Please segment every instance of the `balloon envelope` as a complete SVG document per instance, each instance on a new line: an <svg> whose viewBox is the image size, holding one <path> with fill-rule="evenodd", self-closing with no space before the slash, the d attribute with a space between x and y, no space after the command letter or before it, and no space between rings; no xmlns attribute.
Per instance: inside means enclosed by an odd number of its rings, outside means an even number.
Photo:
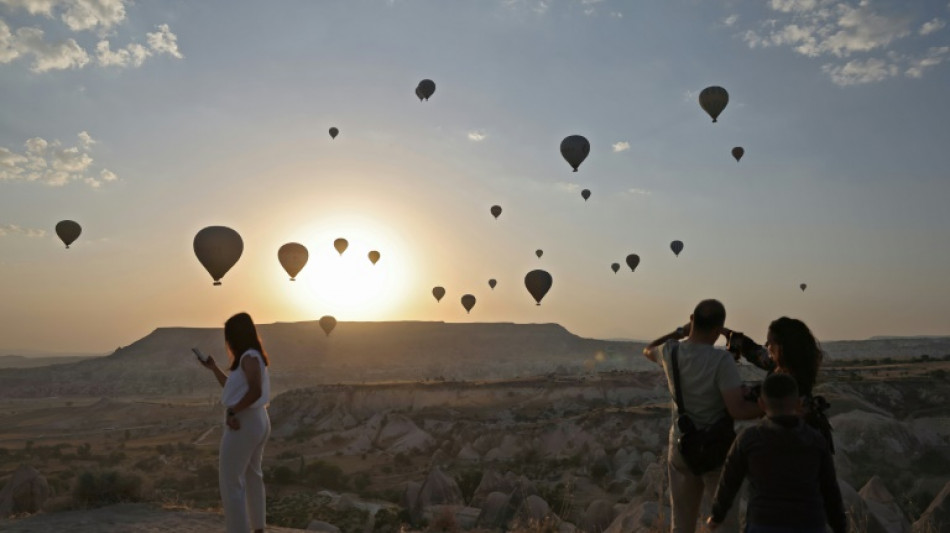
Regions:
<svg viewBox="0 0 950 533"><path fill-rule="evenodd" d="M576 173L579 166L586 158L590 151L590 145L588 141L585 137L578 135L571 135L562 140L560 147L560 151L563 158L568 162Z"/></svg>
<svg viewBox="0 0 950 533"><path fill-rule="evenodd" d="M491 289L494 289L497 283L498 282L494 279L490 279L488 282L489 285Z"/></svg>
<svg viewBox="0 0 950 533"><path fill-rule="evenodd" d="M291 281L295 281L295 276L299 273L306 264L309 256L308 251L303 245L295 242L291 242L281 246L278 251L278 258L280 263L289 276Z"/></svg>
<svg viewBox="0 0 950 533"><path fill-rule="evenodd" d="M444 288L440 286L437 286L432 289L432 293L435 298L438 302L443 298L446 292Z"/></svg>
<svg viewBox="0 0 950 533"><path fill-rule="evenodd" d="M380 252L373 250L368 253L368 256L371 262L375 265L380 258L381 257Z"/></svg>
<svg viewBox="0 0 950 533"><path fill-rule="evenodd" d="M636 267L640 264L640 257L636 254L629 254L626 258L626 263L631 270L631 271L635 271Z"/></svg>
<svg viewBox="0 0 950 533"><path fill-rule="evenodd" d="M724 88L717 86L711 86L702 90L699 96L699 103L703 110L712 117L712 122L717 122L717 118L724 109L728 103L729 98L728 93Z"/></svg>
<svg viewBox="0 0 950 533"><path fill-rule="evenodd" d="M583 189L585 190L582 190L581 195L582 197L585 201L588 200L591 195L591 191L587 189Z"/></svg>
<svg viewBox="0 0 950 533"><path fill-rule="evenodd" d="M436 89L436 85L432 80L428 79L424 79L420 81L417 87L417 95L420 96L420 99L428 100L434 93Z"/></svg>
<svg viewBox="0 0 950 533"><path fill-rule="evenodd" d="M553 284L553 278L548 272L539 269L529 272L525 277L524 283L528 291L536 301L538 306Z"/></svg>
<svg viewBox="0 0 950 533"><path fill-rule="evenodd" d="M55 227L55 231L57 235L65 245L66 249L81 235L81 226L73 220L64 220L57 223Z"/></svg>
<svg viewBox="0 0 950 533"><path fill-rule="evenodd" d="M538 258L541 258L543 254L543 250L539 249L535 251L535 253Z"/></svg>
<svg viewBox="0 0 950 533"><path fill-rule="evenodd" d="M497 205L493 205L490 210L491 214L497 219L500 215L502 213L502 209L501 207Z"/></svg>
<svg viewBox="0 0 950 533"><path fill-rule="evenodd" d="M807 284L803 283L799 285L802 292L804 292L806 290L807 286Z"/></svg>
<svg viewBox="0 0 950 533"><path fill-rule="evenodd" d="M670 247L676 256L678 256L683 249L684 248L684 244L679 240L675 240L671 242Z"/></svg>
<svg viewBox="0 0 950 533"><path fill-rule="evenodd" d="M211 226L202 229L196 235L193 242L193 249L198 259L214 280L214 285L221 285L220 279L236 264L243 251L243 242L239 234L231 228L220 226Z"/></svg>
<svg viewBox="0 0 950 533"><path fill-rule="evenodd" d="M341 256L348 247L348 241L343 238L339 238L334 241L333 246Z"/></svg>
<svg viewBox="0 0 950 533"><path fill-rule="evenodd" d="M741 147L734 147L731 152L736 161L739 162L742 157L743 157L744 153L744 149Z"/></svg>
<svg viewBox="0 0 950 533"><path fill-rule="evenodd" d="M333 331L338 321L332 316L327 315L320 318L319 322L320 326L323 330L327 336Z"/></svg>
<svg viewBox="0 0 950 533"><path fill-rule="evenodd" d="M335 139L339 133L339 132L338 128L334 127L329 128L329 133L332 139Z"/></svg>
<svg viewBox="0 0 950 533"><path fill-rule="evenodd" d="M466 310L468 314L474 306L476 302L476 298L470 294L466 294L461 297L461 303Z"/></svg>
<svg viewBox="0 0 950 533"><path fill-rule="evenodd" d="M612 263L611 266L611 268L615 274L618 272L620 268L620 264L618 263Z"/></svg>

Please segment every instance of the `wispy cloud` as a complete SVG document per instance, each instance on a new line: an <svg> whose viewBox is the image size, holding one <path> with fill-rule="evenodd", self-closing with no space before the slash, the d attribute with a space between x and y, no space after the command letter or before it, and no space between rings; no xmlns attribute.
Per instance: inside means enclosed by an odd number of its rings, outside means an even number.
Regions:
<svg viewBox="0 0 950 533"><path fill-rule="evenodd" d="M629 142L625 141L618 141L612 145L612 149L614 153L617 153L629 150L630 146Z"/></svg>
<svg viewBox="0 0 950 533"><path fill-rule="evenodd" d="M648 196L652 194L651 191L646 190L637 188L633 188L626 190L627 194L634 195Z"/></svg>
<svg viewBox="0 0 950 533"><path fill-rule="evenodd" d="M484 132L476 130L477 131L472 131L468 132L467 137L470 141L478 142L483 141L488 136Z"/></svg>
<svg viewBox="0 0 950 533"><path fill-rule="evenodd" d="M912 78L919 78L923 76L924 69L938 65L944 61L950 54L950 46L937 47L930 48L926 54L922 57L916 58L912 58L908 60L909 67L905 71L905 75Z"/></svg>
<svg viewBox="0 0 950 533"><path fill-rule="evenodd" d="M126 15L125 8L126 0L0 0L0 4L4 4L14 10L23 10L32 15L41 15L51 19L57 15L67 27L74 31L92 30L96 29L104 33L125 20Z"/></svg>
<svg viewBox="0 0 950 533"><path fill-rule="evenodd" d="M93 188L98 188L107 183L117 181L117 175L108 169L102 168L96 172L93 168L94 160L90 154L91 148L96 142L86 131L77 135L79 141L77 145L68 147L58 140L48 141L37 136L26 141L22 152L16 152L4 147L0 147L0 181L35 181L51 186L63 186L71 182L79 181Z"/></svg>
<svg viewBox="0 0 950 533"><path fill-rule="evenodd" d="M722 22L725 26L730 27L734 26L739 19L739 15L738 14L734 14L725 18Z"/></svg>
<svg viewBox="0 0 950 533"><path fill-rule="evenodd" d="M4 237L14 235L24 236L30 238L40 238L46 236L46 231L41 229L27 228L13 224L0 224L0 237Z"/></svg>
<svg viewBox="0 0 950 533"><path fill-rule="evenodd" d="M567 182L558 182L554 185L559 191L572 193L579 191L581 187L579 184Z"/></svg>
<svg viewBox="0 0 950 533"><path fill-rule="evenodd" d="M935 17L935 18L923 24L919 30L919 35L928 35L935 32L940 30L946 27L946 22L943 20Z"/></svg>
<svg viewBox="0 0 950 533"><path fill-rule="evenodd" d="M26 27L12 31L5 21L0 18L0 63L9 63L19 58L32 58L30 70L36 73L41 73L53 70L61 70L75 68L81 68L88 64L90 60L89 56L75 40L71 38L52 43L45 40L44 31L38 28Z"/></svg>

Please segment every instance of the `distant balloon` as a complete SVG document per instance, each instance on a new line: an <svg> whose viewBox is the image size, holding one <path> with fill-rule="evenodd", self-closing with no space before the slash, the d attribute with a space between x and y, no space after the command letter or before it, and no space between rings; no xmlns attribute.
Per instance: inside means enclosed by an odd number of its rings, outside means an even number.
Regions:
<svg viewBox="0 0 950 533"><path fill-rule="evenodd" d="M581 195L584 200L587 201L591 195L591 191L587 189L585 189L581 191Z"/></svg>
<svg viewBox="0 0 950 533"><path fill-rule="evenodd" d="M541 258L543 254L543 250L539 249L535 251L535 253L538 258Z"/></svg>
<svg viewBox="0 0 950 533"><path fill-rule="evenodd" d="M806 289L807 287L807 284L803 283L801 283L799 287L803 293Z"/></svg>
<svg viewBox="0 0 950 533"><path fill-rule="evenodd" d="M677 256L680 254L684 247L684 245L681 241L677 240L675 240L671 242L670 247L673 252Z"/></svg>
<svg viewBox="0 0 950 533"><path fill-rule="evenodd" d="M440 286L437 286L432 289L432 293L438 303L443 298L446 292L444 288Z"/></svg>
<svg viewBox="0 0 950 533"><path fill-rule="evenodd" d="M611 268L615 274L618 272L620 268L620 264L618 263L612 263L611 266Z"/></svg>
<svg viewBox="0 0 950 533"><path fill-rule="evenodd" d="M331 139L335 139L339 133L339 132L338 128L334 127L329 128L329 133L331 137Z"/></svg>
<svg viewBox="0 0 950 533"><path fill-rule="evenodd" d="M497 205L493 205L490 209L491 214L497 219L500 215L502 213L502 209L501 207Z"/></svg>
<svg viewBox="0 0 950 533"><path fill-rule="evenodd" d="M494 289L497 283L498 282L494 279L489 279L488 283L491 289Z"/></svg>
<svg viewBox="0 0 950 533"><path fill-rule="evenodd" d="M214 280L214 285L221 285L220 279L234 266L242 254L243 250L243 242L239 234L231 228L220 226L210 226L199 231L196 235L193 242L193 249L198 259Z"/></svg>
<svg viewBox="0 0 950 533"><path fill-rule="evenodd" d="M732 155L736 160L738 163L744 154L744 149L741 147L734 147L731 151Z"/></svg>
<svg viewBox="0 0 950 533"><path fill-rule="evenodd" d="M468 314L474 306L476 302L476 297L470 294L466 294L461 297L461 303L466 310Z"/></svg>
<svg viewBox="0 0 950 533"><path fill-rule="evenodd" d="M588 141L585 137L578 135L571 135L562 140L560 147L560 151L563 158L568 162L576 173L579 167L589 154L590 150L590 145Z"/></svg>
<svg viewBox="0 0 950 533"><path fill-rule="evenodd" d="M636 267L640 264L640 257L636 254L631 254L626 257L626 263L631 270L631 271L635 271Z"/></svg>
<svg viewBox="0 0 950 533"><path fill-rule="evenodd" d="M717 86L711 86L702 90L699 96L699 103L703 110L707 112L711 117L713 123L717 122L717 118L724 109L728 103L729 98L728 93L724 88Z"/></svg>
<svg viewBox="0 0 950 533"><path fill-rule="evenodd" d="M295 281L295 277L307 263L309 255L305 246L295 242L291 242L281 246L278 251L278 258L281 265L290 277L290 281Z"/></svg>
<svg viewBox="0 0 950 533"><path fill-rule="evenodd" d="M333 245L336 250L341 256L348 247L348 241L343 238L339 238L334 241Z"/></svg>
<svg viewBox="0 0 950 533"><path fill-rule="evenodd" d="M327 315L320 318L319 322L320 326L328 337L337 325L337 320L333 316Z"/></svg>
<svg viewBox="0 0 950 533"><path fill-rule="evenodd" d="M82 230L79 224L71 220L64 220L57 223L55 227L55 231L57 235L65 245L68 250L70 246L80 235Z"/></svg>
<svg viewBox="0 0 950 533"><path fill-rule="evenodd" d="M533 270L526 275L524 282L528 291L536 301L538 306L553 284L553 278L549 273L543 270Z"/></svg>
<svg viewBox="0 0 950 533"><path fill-rule="evenodd" d="M416 93L420 100L428 100L434 93L436 89L435 83L431 80L427 79L422 79L424 80L420 81L417 87Z"/></svg>
<svg viewBox="0 0 950 533"><path fill-rule="evenodd" d="M373 250L368 253L368 256L371 262L375 265L380 258L381 257L380 252Z"/></svg>

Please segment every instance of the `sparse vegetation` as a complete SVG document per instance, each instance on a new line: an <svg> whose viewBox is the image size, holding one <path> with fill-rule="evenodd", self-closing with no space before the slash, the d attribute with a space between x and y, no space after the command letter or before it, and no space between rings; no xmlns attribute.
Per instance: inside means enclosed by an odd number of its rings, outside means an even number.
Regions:
<svg viewBox="0 0 950 533"><path fill-rule="evenodd" d="M134 502L141 501L143 497L142 486L142 479L139 475L125 473L113 470L94 472L84 472L78 476L73 493L73 500L75 505L83 507L95 507L123 502Z"/></svg>

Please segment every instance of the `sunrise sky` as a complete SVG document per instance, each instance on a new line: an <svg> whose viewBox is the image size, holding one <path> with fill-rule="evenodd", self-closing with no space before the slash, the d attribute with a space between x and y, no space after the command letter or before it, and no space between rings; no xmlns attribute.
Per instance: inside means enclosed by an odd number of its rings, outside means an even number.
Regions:
<svg viewBox="0 0 950 533"><path fill-rule="evenodd" d="M0 354L24 350L106 352L164 326L216 326L243 309L260 322L336 319L555 322L584 337L649 339L683 323L697 300L714 296L726 303L729 325L762 339L768 322L782 314L802 318L825 340L887 335L950 335L950 149L950 33L947 1L847 0L620 1L616 0L490 0L465 2L382 0L250 2L246 1L0 0ZM209 224L233 227L244 238L244 255L217 288L192 253L192 237ZM276 260L277 248L292 240L309 247L311 261L292 284ZM715 125L696 103L699 91L712 84L726 87L732 99ZM557 152L562 137L584 134L593 148L576 174ZM522 278L534 267L549 270L555 284L540 308L526 293ZM84 233L67 251L52 229L62 219L77 220ZM438 84L432 100L419 103L413 88L425 77ZM643 258L636 272L609 270L631 252ZM479 299L469 316L458 301L465 292ZM351 241L342 258L331 247L337 236ZM678 259L668 248L674 238L686 243ZM429 293L436 284L448 291L440 304ZM729 155L733 145L747 150L740 164ZM383 256L374 267L365 256L373 248ZM505 209L497 221L488 212L494 203Z"/></svg>

